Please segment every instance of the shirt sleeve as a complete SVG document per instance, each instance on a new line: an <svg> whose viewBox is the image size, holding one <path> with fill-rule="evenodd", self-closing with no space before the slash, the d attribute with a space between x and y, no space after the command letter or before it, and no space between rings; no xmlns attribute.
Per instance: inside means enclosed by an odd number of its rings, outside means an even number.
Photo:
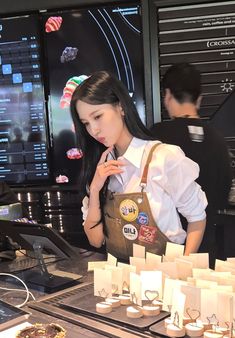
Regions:
<svg viewBox="0 0 235 338"><path fill-rule="evenodd" d="M86 220L88 213L89 200L88 196L85 196L82 201L82 206L81 208L83 221L82 225L84 226L84 224Z"/></svg>
<svg viewBox="0 0 235 338"><path fill-rule="evenodd" d="M163 145L163 149L159 167L159 172L156 178L164 191L169 194L177 210L186 218L188 222L195 222L206 218L205 209L207 205L207 201L205 193L201 189L201 188L195 181L199 174L199 165L187 157L186 157L183 151L177 146L167 145Z"/></svg>

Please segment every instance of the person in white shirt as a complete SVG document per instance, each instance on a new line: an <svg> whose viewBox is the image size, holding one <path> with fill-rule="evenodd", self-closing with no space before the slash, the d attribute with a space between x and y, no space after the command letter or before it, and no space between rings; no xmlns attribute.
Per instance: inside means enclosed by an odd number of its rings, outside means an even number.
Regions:
<svg viewBox="0 0 235 338"><path fill-rule="evenodd" d="M185 156L182 150L176 146L164 144L153 138L148 130L141 121L133 101L124 85L112 75L105 71L97 71L76 88L71 101L71 112L77 136L77 144L83 153L83 164L80 176L80 181L89 188L88 196L83 199L83 207L84 229L91 246L100 247L106 242L107 251L115 255L119 258L127 259L132 253L132 244L137 243L146 247L148 251L159 254L164 254L166 242L170 241L180 244L185 243L185 255L198 251L204 233L206 221L205 209L207 205L206 195L195 181L199 174L199 168L197 164ZM178 212L188 220L187 235L182 227Z"/></svg>

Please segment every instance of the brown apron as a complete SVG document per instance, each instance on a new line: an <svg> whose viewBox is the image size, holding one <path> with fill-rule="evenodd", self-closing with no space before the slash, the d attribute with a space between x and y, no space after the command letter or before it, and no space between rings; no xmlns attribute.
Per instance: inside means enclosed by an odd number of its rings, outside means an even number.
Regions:
<svg viewBox="0 0 235 338"><path fill-rule="evenodd" d="M124 194L108 192L106 203L104 207L106 230L106 248L107 252L121 259L128 260L130 256L133 256L133 243L135 243L146 247L146 251L160 255L164 254L167 241L170 241L158 227L152 215L147 195L144 191L147 184L147 179L149 164L151 161L153 152L159 144L155 144L151 149L146 162L140 184L141 188L141 192L131 193L124 193Z"/></svg>

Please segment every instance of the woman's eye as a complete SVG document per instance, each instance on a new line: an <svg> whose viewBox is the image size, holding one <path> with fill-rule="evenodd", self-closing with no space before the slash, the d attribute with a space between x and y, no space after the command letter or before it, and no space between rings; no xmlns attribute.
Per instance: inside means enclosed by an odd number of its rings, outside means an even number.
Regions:
<svg viewBox="0 0 235 338"><path fill-rule="evenodd" d="M96 117L95 115L95 120L98 120L101 116L102 115L97 115Z"/></svg>

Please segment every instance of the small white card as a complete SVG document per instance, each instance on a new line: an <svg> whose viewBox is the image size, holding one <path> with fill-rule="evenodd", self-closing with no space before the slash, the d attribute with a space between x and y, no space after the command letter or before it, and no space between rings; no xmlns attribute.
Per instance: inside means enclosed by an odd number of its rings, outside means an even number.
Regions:
<svg viewBox="0 0 235 338"><path fill-rule="evenodd" d="M177 244L175 243L167 242L166 248L165 255L168 261L174 261L174 259L178 257L183 255L184 253L184 245Z"/></svg>
<svg viewBox="0 0 235 338"><path fill-rule="evenodd" d="M141 291L142 287L141 280L140 276L138 274L130 272L130 293L132 302L137 305L142 306L142 302Z"/></svg>
<svg viewBox="0 0 235 338"><path fill-rule="evenodd" d="M114 266L118 265L117 264L117 258L109 253L108 252L107 260L107 264Z"/></svg>
<svg viewBox="0 0 235 338"><path fill-rule="evenodd" d="M175 288L173 291L172 300L171 319L174 323L175 324L181 328L183 327L183 321L185 305L186 298L185 294L180 291L179 289Z"/></svg>
<svg viewBox="0 0 235 338"><path fill-rule="evenodd" d="M211 290L201 289L201 317L203 322L206 322L210 321L210 323L216 325L216 321L218 321L222 324L225 324L227 322L233 322L234 317L233 316L233 293L219 292L215 290Z"/></svg>
<svg viewBox="0 0 235 338"><path fill-rule="evenodd" d="M122 269L122 278L123 276L122 285L122 290L124 291L128 291L129 293L130 285L130 273L132 272L136 273L136 267L133 265L126 264L124 263L118 262L118 267L121 267Z"/></svg>
<svg viewBox="0 0 235 338"><path fill-rule="evenodd" d="M107 261L95 261L93 262L88 262L88 271L94 271L95 268L104 269L106 264L107 264Z"/></svg>
<svg viewBox="0 0 235 338"><path fill-rule="evenodd" d="M232 273L233 274L235 274L235 268L234 264L228 261L224 261L216 259L215 264L215 271L228 272L228 271Z"/></svg>
<svg viewBox="0 0 235 338"><path fill-rule="evenodd" d="M189 256L193 258L194 263L194 267L196 268L200 268L205 269L209 268L209 254L207 253L193 253L189 255Z"/></svg>
<svg viewBox="0 0 235 338"><path fill-rule="evenodd" d="M201 301L201 289L197 287L186 285L182 285L181 287L181 291L185 294L186 298L185 303L185 309L184 316L187 317L189 316L190 317L194 319L195 319L198 317L200 317Z"/></svg>
<svg viewBox="0 0 235 338"><path fill-rule="evenodd" d="M235 265L235 257L227 257L227 261Z"/></svg>
<svg viewBox="0 0 235 338"><path fill-rule="evenodd" d="M145 247L134 243L133 246L133 257L145 258Z"/></svg>
<svg viewBox="0 0 235 338"><path fill-rule="evenodd" d="M192 273L193 263L187 260L185 260L181 258L176 258L175 261L177 267L178 277L179 279L183 280L187 280L187 278L192 276Z"/></svg>
<svg viewBox="0 0 235 338"><path fill-rule="evenodd" d="M192 273L194 278L198 278L205 279L209 276L211 275L212 270L208 269L197 268L193 268Z"/></svg>
<svg viewBox="0 0 235 338"><path fill-rule="evenodd" d="M146 252L146 265L148 270L157 270L162 261L162 256L158 255L148 252Z"/></svg>
<svg viewBox="0 0 235 338"><path fill-rule="evenodd" d="M161 266L160 264L158 270L159 270L165 273L166 275L167 276L174 279L178 279L178 273L177 264L174 262L163 262L165 263L161 263Z"/></svg>
<svg viewBox="0 0 235 338"><path fill-rule="evenodd" d="M218 283L214 281L210 281L201 279L196 279L195 282L195 286L202 288L207 289L211 288L212 289L218 285Z"/></svg>
<svg viewBox="0 0 235 338"><path fill-rule="evenodd" d="M145 271L146 269L146 265L145 258L135 257L129 257L130 261L130 265L132 265L136 267L136 273L140 273L140 271Z"/></svg>
<svg viewBox="0 0 235 338"><path fill-rule="evenodd" d="M164 288L163 295L163 305L162 309L165 311L171 311L171 306L172 308L173 302L172 297L174 289L178 288L180 291L181 285L187 285L187 282L178 280L171 279L169 278L165 278Z"/></svg>
<svg viewBox="0 0 235 338"><path fill-rule="evenodd" d="M162 300L162 272L160 271L141 271L140 275L142 284L142 300L149 300L150 302L155 299L154 298Z"/></svg>
<svg viewBox="0 0 235 338"><path fill-rule="evenodd" d="M217 292L214 291L210 289L201 289L201 318L202 322L208 323L208 317L212 324L216 324L215 323L211 321L215 321L214 317L215 317L219 320L217 316L218 301L217 296Z"/></svg>
<svg viewBox="0 0 235 338"><path fill-rule="evenodd" d="M112 293L115 294L122 294L123 278L123 269L120 267L118 267L106 264L108 265L105 266L105 270L111 270L112 272Z"/></svg>
<svg viewBox="0 0 235 338"><path fill-rule="evenodd" d="M234 318L232 316L233 299L233 295L231 292L230 294L225 292L220 292L217 294L218 300L218 307L217 312L220 322L224 323L228 322L232 323Z"/></svg>
<svg viewBox="0 0 235 338"><path fill-rule="evenodd" d="M104 297L102 298L111 297L112 295L112 271L110 270L106 270L94 268L94 295L97 296Z"/></svg>

